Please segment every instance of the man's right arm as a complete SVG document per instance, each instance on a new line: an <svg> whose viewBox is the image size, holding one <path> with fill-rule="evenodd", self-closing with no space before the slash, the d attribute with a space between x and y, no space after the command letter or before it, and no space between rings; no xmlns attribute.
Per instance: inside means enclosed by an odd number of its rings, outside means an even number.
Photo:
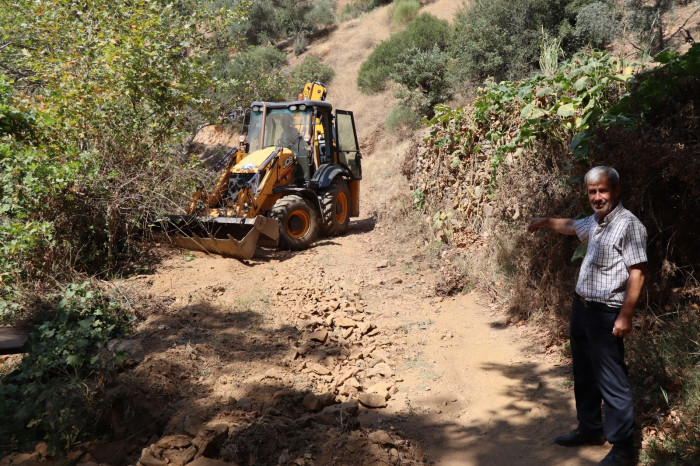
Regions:
<svg viewBox="0 0 700 466"><path fill-rule="evenodd" d="M575 220L571 218L552 218L546 217L544 218L530 218L530 223L528 226L528 231L533 232L541 228L548 228L562 234L575 235L576 233L574 226Z"/></svg>

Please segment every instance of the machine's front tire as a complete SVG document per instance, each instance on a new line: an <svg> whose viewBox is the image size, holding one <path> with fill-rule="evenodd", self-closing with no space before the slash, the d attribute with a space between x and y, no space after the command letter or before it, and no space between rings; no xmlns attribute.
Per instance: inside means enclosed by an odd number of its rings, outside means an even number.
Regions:
<svg viewBox="0 0 700 466"><path fill-rule="evenodd" d="M346 181L341 178L336 178L331 184L328 190L324 192L321 198L321 203L323 218L323 222L321 226L321 230L324 235L331 236L340 236L348 230L350 216L349 212L350 200L350 192Z"/></svg>
<svg viewBox="0 0 700 466"><path fill-rule="evenodd" d="M272 208L269 215L278 221L280 234L279 241L279 247L283 249L296 250L300 250L308 248L312 242L316 239L319 227L318 222L318 217L315 209L303 198L297 195L288 195L279 199Z"/></svg>

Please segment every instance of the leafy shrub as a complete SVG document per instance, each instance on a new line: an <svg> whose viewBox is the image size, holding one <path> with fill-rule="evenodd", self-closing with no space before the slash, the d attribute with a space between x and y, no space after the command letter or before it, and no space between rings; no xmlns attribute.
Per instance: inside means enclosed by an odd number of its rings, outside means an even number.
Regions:
<svg viewBox="0 0 700 466"><path fill-rule="evenodd" d="M392 106L392 109L385 119L385 128L391 133L403 136L412 132L421 127L421 118L413 109L400 104Z"/></svg>
<svg viewBox="0 0 700 466"><path fill-rule="evenodd" d="M254 0L251 4L246 20L234 25L232 32L245 37L247 43L254 46L259 45L266 45L289 38L297 39L334 23L336 3L332 0L300 0L292 2L284 2L276 0ZM236 0L227 0L220 2L232 7L241 3Z"/></svg>
<svg viewBox="0 0 700 466"><path fill-rule="evenodd" d="M446 50L449 38L449 28L447 22L439 19L427 13L423 13L410 23L405 30L393 35L387 40L379 44L361 66L359 71L357 80L358 88L364 93L379 92L385 88L386 81L392 72L395 65L405 51L414 48L423 51L432 50L435 46L440 50Z"/></svg>
<svg viewBox="0 0 700 466"><path fill-rule="evenodd" d="M283 29L279 21L277 11L272 1L268 0L257 0L252 2L248 11L247 20L233 26L233 33L241 35L245 37L247 43L251 45L267 45L281 38L283 30L285 33L287 28Z"/></svg>
<svg viewBox="0 0 700 466"><path fill-rule="evenodd" d="M445 102L452 97L447 79L447 70L450 57L436 46L432 50L424 51L414 47L408 50L401 55L390 78L404 87L395 96L403 100L405 106L409 107L419 114L431 117L433 113L432 109L435 104Z"/></svg>
<svg viewBox="0 0 700 466"><path fill-rule="evenodd" d="M336 1L332 0L317 0L312 2L313 6L305 16L305 20L312 25L310 32L313 32L324 27L330 26L335 23L335 19Z"/></svg>
<svg viewBox="0 0 700 466"><path fill-rule="evenodd" d="M672 0L664 0L650 3L642 0L627 0L625 3L626 9L626 13L623 21L627 29L633 32L636 36L639 45L638 46L643 52L651 54L657 53L661 51L665 48L665 30L664 15L673 8L675 2Z"/></svg>
<svg viewBox="0 0 700 466"><path fill-rule="evenodd" d="M197 173L183 151L183 143L197 123L214 116L214 108L206 92L220 83L210 75L211 67L203 60L224 43L236 46L236 38L226 36L227 28L242 12L214 9L208 4L186 0L173 4L98 1L77 16L74 3L57 1L43 4L39 14L34 1L18 0L0 19L0 59L13 83L3 86L0 99L13 116L23 115L24 129L18 130L3 124L5 134L0 144L0 223L2 282L0 292L0 312L21 310L26 304L20 289L28 283L37 288L55 286L56 281L70 280L76 273L109 274L143 251L139 242L155 217L185 204ZM99 24L99 37L88 34Z"/></svg>
<svg viewBox="0 0 700 466"><path fill-rule="evenodd" d="M391 13L392 23L395 25L402 25L414 20L417 16L420 8L420 3L416 0L396 0L392 6Z"/></svg>
<svg viewBox="0 0 700 466"><path fill-rule="evenodd" d="M290 79L292 96L297 95L303 88L307 82L317 81L327 85L331 82L335 75L333 68L326 64L322 63L317 56L309 55L292 70Z"/></svg>
<svg viewBox="0 0 700 466"><path fill-rule="evenodd" d="M67 451L70 447L98 429L101 419L97 393L100 389L96 374L108 362L100 353L108 341L121 335L129 323L124 313L112 302L98 291L90 289L89 283L69 285L56 306L54 316L30 333L26 349L28 354L22 360L17 371L4 379L0 385L0 411L4 413L6 422L0 423L0 449L11 449L23 442L45 440L53 452L57 450Z"/></svg>
<svg viewBox="0 0 700 466"><path fill-rule="evenodd" d="M342 14L342 19L353 19L375 8L391 3L394 0L351 0L345 4Z"/></svg>
<svg viewBox="0 0 700 466"><path fill-rule="evenodd" d="M308 46L308 43L306 38L302 35L296 37L293 43L293 47L292 47L294 52L296 56L300 55L305 52Z"/></svg>
<svg viewBox="0 0 700 466"><path fill-rule="evenodd" d="M457 61L454 71L455 79L461 82L468 80L482 80L490 76L497 81L505 79L519 79L535 68L538 62L542 32L545 31L549 37L560 37L560 30L574 21L576 10L572 6L587 2L568 0L547 1L543 0L474 0L458 11L455 17L451 50Z"/></svg>
<svg viewBox="0 0 700 466"><path fill-rule="evenodd" d="M254 100L273 101L283 100L289 91L289 84L287 76L281 70L282 66L286 65L286 57L285 53L272 46L258 46L246 50L236 55L231 61L226 53L218 55L221 63L217 66L220 80L231 83L224 89L217 89L217 100L228 106L225 110L240 107L246 108Z"/></svg>
<svg viewBox="0 0 700 466"><path fill-rule="evenodd" d="M621 23L615 19L615 11L603 2L596 2L585 6L578 14L576 18L576 22L575 33L576 37L584 43L588 43L594 47L599 48L603 48L618 36L622 31Z"/></svg>

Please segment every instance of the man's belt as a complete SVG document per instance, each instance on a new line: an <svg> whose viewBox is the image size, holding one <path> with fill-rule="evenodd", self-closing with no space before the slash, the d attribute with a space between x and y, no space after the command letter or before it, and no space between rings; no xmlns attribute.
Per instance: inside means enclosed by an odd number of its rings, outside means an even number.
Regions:
<svg viewBox="0 0 700 466"><path fill-rule="evenodd" d="M591 309L596 310L608 312L619 312L621 307L613 307L600 302L593 301L585 299L579 295L574 291L574 298L581 303L586 307Z"/></svg>

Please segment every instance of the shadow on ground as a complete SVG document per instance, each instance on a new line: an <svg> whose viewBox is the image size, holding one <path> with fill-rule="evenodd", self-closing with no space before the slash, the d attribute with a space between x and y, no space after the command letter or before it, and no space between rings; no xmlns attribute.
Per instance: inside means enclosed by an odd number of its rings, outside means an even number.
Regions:
<svg viewBox="0 0 700 466"><path fill-rule="evenodd" d="M94 459L112 464L135 464L143 448L154 443L164 435L183 434L194 438L205 425L226 425L227 436L222 442L209 450L207 455L244 465L311 464L442 464L493 465L596 464L582 456L580 450L557 447L551 443L553 436L571 428L568 394L543 382L560 374L562 367L543 372L535 363L483 365L482 371L500 373L512 382L496 389L513 401L472 424L438 421L433 413L416 408L389 407L400 412L338 404L338 400L304 386L299 380L316 376L296 370L289 356L293 343L304 340L303 332L291 326L264 328L261 313L248 309L223 309L204 303L196 303L163 313L131 337L129 341L139 341L142 351L126 361L104 399L111 413L112 440L92 450ZM172 330L169 337L157 338L164 330ZM308 399L324 400L314 405Z"/></svg>

